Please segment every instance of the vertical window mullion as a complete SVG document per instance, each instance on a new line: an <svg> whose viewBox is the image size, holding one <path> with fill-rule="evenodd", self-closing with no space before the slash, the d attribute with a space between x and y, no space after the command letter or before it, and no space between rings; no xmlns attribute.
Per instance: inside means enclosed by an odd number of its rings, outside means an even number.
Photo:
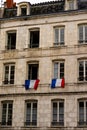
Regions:
<svg viewBox="0 0 87 130"><path fill-rule="evenodd" d="M33 110L32 111L33 107L33 103L31 103L31 122L32 122Z"/></svg>
<svg viewBox="0 0 87 130"><path fill-rule="evenodd" d="M7 106L6 117L6 126L8 123L8 104L7 102Z"/></svg>

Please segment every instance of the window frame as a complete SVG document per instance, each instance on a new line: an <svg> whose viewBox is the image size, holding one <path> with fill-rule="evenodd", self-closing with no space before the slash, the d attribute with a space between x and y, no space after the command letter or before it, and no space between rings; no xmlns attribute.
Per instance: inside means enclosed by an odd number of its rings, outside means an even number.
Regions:
<svg viewBox="0 0 87 130"><path fill-rule="evenodd" d="M65 61L63 60L55 60L57 61L53 61L53 78L58 79L64 78L65 76ZM56 62L58 66L57 67L57 71L56 69L57 74L55 77L55 66ZM63 64L64 65L63 70L63 71L61 74L61 68L60 64ZM62 78L61 75L63 72L63 74ZM59 70L58 68L59 65ZM57 76L57 77L56 78L56 76Z"/></svg>
<svg viewBox="0 0 87 130"><path fill-rule="evenodd" d="M87 79L86 72L87 74L86 69L86 65L87 59L81 59L79 60L78 61L78 81L81 82L87 82ZM83 72L82 70L83 74L83 78L82 75L81 77L79 73L82 71L79 70L80 68L79 69L81 61L83 65Z"/></svg>
<svg viewBox="0 0 87 130"><path fill-rule="evenodd" d="M27 79L34 80L38 79L39 76L39 62L38 61L37 62L29 62L27 63ZM31 65L33 67L35 65L37 66L37 76L36 76L37 78L34 79L32 78L32 74L29 74L30 70L29 70L29 65ZM29 76L29 75L31 75ZM33 70L32 70L33 71ZM31 73L32 73L32 72ZM30 77L30 78L29 78Z"/></svg>
<svg viewBox="0 0 87 130"><path fill-rule="evenodd" d="M70 10L74 10L74 0L68 0L68 9Z"/></svg>
<svg viewBox="0 0 87 130"><path fill-rule="evenodd" d="M78 126L87 126L87 114L86 107L87 99L79 99L78 102ZM81 103L82 101L84 105L83 110L84 114L83 117L83 121L81 123L80 118L80 110L79 103Z"/></svg>
<svg viewBox="0 0 87 130"><path fill-rule="evenodd" d="M51 102L52 106L51 104L52 108L52 112L50 113L52 113L52 117L51 121L52 121L51 123L52 127L57 127L55 126L62 127L64 126L64 115L65 117L64 110L64 105L65 107L64 103L64 99L54 99L56 100L52 100ZM54 118L53 115L54 114L53 111L53 103L57 103L57 111L56 115L57 117L57 121L53 121L53 118ZM60 116L59 109L60 109L59 104L62 103L63 103L63 114L62 112L63 118L63 122L59 121L60 119L59 120Z"/></svg>
<svg viewBox="0 0 87 130"><path fill-rule="evenodd" d="M5 48L6 46L6 50L15 50L16 48L17 35L17 31L15 30L11 30L13 31L8 31L6 32L7 38L6 45ZM8 35L12 35L10 34L15 34L15 42L13 46L12 43L11 36ZM9 41L9 36L10 38L10 44Z"/></svg>
<svg viewBox="0 0 87 130"><path fill-rule="evenodd" d="M64 46L65 44L65 26L58 26L54 27L54 46ZM60 31L63 29L63 32ZM63 35L63 40L61 40L62 38ZM57 32L56 33L56 31L57 31Z"/></svg>
<svg viewBox="0 0 87 130"><path fill-rule="evenodd" d="M79 25L78 26L78 41L80 45L87 44L87 39L86 41L87 37L86 39L87 36L86 35L87 33L85 29L87 28L87 24L81 24ZM80 29L82 26L82 31L80 33ZM82 35L82 40L81 38L80 34L81 35ZM83 34L81 34L81 33L82 33Z"/></svg>
<svg viewBox="0 0 87 130"><path fill-rule="evenodd" d="M25 5L21 5L20 8L21 12L21 16L23 16L27 15L27 6ZM22 12L22 9L26 9L25 13Z"/></svg>
<svg viewBox="0 0 87 130"><path fill-rule="evenodd" d="M31 28L33 29L29 29L29 48L39 48L40 44L40 28ZM32 40L33 38L32 37L34 36L30 36L35 34L30 34L35 32L38 32L38 43L37 44L35 42L35 44L33 42L32 44ZM37 45L36 46L33 45L35 45L36 44Z"/></svg>
<svg viewBox="0 0 87 130"><path fill-rule="evenodd" d="M25 121L24 125L28 127L37 127L37 123L38 109L38 101L36 100L26 100L25 103ZM30 113L30 122L27 121L27 115L28 117L27 112L27 104L31 104L30 107L31 112ZM36 108L36 113L33 113L33 108L34 110L33 105L35 102L37 107ZM36 122L32 121L33 119L33 114L36 114ZM28 114L29 114L29 113L28 112ZM29 118L28 119L29 121Z"/></svg>
<svg viewBox="0 0 87 130"><path fill-rule="evenodd" d="M1 126L6 127L6 126L12 126L12 122L13 122L13 101L3 101L1 102L1 110L2 110L2 115L1 115ZM4 106L3 105L6 104L6 113L5 114L6 116L5 116L5 119L4 119L5 121L3 122L3 109L4 109ZM11 121L9 125L9 121L8 121L9 120L9 110L10 110L11 114L10 116L11 116ZM9 108L9 105L12 105L12 108ZM10 109L11 109L11 110Z"/></svg>
<svg viewBox="0 0 87 130"><path fill-rule="evenodd" d="M9 85L9 84L11 85L11 84L13 85L15 83L15 63L6 63L6 64L4 64L4 76L3 76L3 83L4 83L4 85ZM7 71L8 72L6 77L6 67L8 67L8 71ZM14 78L12 79L12 83L11 83L11 77L13 75ZM14 67L13 70L12 70L12 67ZM10 73L13 71L13 74ZM7 78L6 78L7 77ZM6 79L7 79L7 80Z"/></svg>

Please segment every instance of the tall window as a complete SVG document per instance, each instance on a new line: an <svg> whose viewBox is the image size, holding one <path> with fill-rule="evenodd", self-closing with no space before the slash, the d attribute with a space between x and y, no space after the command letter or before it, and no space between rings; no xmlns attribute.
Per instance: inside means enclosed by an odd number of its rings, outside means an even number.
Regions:
<svg viewBox="0 0 87 130"><path fill-rule="evenodd" d="M80 25L79 28L79 42L82 43L87 43L87 25Z"/></svg>
<svg viewBox="0 0 87 130"><path fill-rule="evenodd" d="M23 15L27 15L27 7L25 6L21 6L21 13L22 17Z"/></svg>
<svg viewBox="0 0 87 130"><path fill-rule="evenodd" d="M4 67L4 84L14 84L14 80L15 72L15 64L5 64Z"/></svg>
<svg viewBox="0 0 87 130"><path fill-rule="evenodd" d="M30 48L35 48L39 47L39 29L34 29L36 30L30 30Z"/></svg>
<svg viewBox="0 0 87 130"><path fill-rule="evenodd" d="M13 104L10 100L9 102L2 102L2 118L1 125L6 126L11 126L12 124L12 118L13 108Z"/></svg>
<svg viewBox="0 0 87 130"><path fill-rule="evenodd" d="M37 124L37 101L29 101L31 102L26 102L26 118L25 125L34 126L38 125Z"/></svg>
<svg viewBox="0 0 87 130"><path fill-rule="evenodd" d="M54 77L55 79L58 78L60 79L64 77L64 62L63 61L59 62L55 61L57 62L54 62Z"/></svg>
<svg viewBox="0 0 87 130"><path fill-rule="evenodd" d="M58 125L59 126L63 126L64 124L64 101L62 100L55 100L57 101L53 101L52 104L52 125L54 126Z"/></svg>
<svg viewBox="0 0 87 130"><path fill-rule="evenodd" d="M10 32L8 32L7 35L7 47L6 45L7 50L12 49L10 50L15 49L16 49L16 32L14 31Z"/></svg>
<svg viewBox="0 0 87 130"><path fill-rule="evenodd" d="M80 61L79 62L79 81L87 81L87 60L82 60Z"/></svg>
<svg viewBox="0 0 87 130"><path fill-rule="evenodd" d="M78 120L78 124L81 125L87 125L87 100L83 100L79 101L79 109Z"/></svg>
<svg viewBox="0 0 87 130"><path fill-rule="evenodd" d="M56 27L55 29L54 27L55 34L55 38L54 45L64 45L64 27Z"/></svg>
<svg viewBox="0 0 87 130"><path fill-rule="evenodd" d="M36 64L28 64L28 79L29 79L33 80L38 79L38 66L40 65Z"/></svg>
<svg viewBox="0 0 87 130"><path fill-rule="evenodd" d="M74 10L74 0L70 0L68 1L69 9L70 10Z"/></svg>

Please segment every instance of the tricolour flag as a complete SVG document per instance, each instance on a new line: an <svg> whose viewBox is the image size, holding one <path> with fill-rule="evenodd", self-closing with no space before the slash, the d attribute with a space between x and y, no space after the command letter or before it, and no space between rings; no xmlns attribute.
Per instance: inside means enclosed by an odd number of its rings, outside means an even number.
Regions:
<svg viewBox="0 0 87 130"><path fill-rule="evenodd" d="M40 81L39 79L35 80L25 80L25 87L26 91L27 89L34 88L36 90Z"/></svg>
<svg viewBox="0 0 87 130"><path fill-rule="evenodd" d="M64 88L65 83L64 78L60 79L52 79L51 86L51 88L60 87Z"/></svg>

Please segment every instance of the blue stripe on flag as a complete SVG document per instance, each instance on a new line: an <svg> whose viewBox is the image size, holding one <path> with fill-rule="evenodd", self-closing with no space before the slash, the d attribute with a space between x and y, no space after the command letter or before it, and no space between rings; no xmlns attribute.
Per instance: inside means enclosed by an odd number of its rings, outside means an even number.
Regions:
<svg viewBox="0 0 87 130"><path fill-rule="evenodd" d="M52 79L51 86L51 88L55 88L56 80L57 79Z"/></svg>
<svg viewBox="0 0 87 130"><path fill-rule="evenodd" d="M25 80L25 87L26 91L28 88L29 90L30 80Z"/></svg>

